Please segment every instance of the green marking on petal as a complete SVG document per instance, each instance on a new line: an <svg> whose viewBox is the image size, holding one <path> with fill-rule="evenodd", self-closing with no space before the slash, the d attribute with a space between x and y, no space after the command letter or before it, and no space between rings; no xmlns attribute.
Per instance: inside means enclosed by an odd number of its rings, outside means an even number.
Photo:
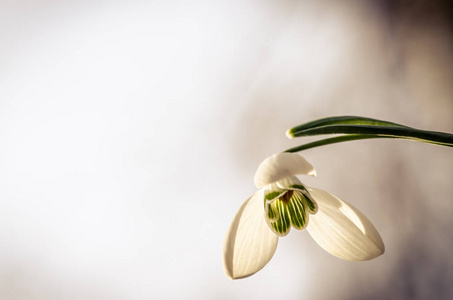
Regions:
<svg viewBox="0 0 453 300"><path fill-rule="evenodd" d="M291 185L290 188L301 190L306 190L306 189L303 185L297 184L293 184L295 185Z"/></svg>
<svg viewBox="0 0 453 300"><path fill-rule="evenodd" d="M289 233L291 226L298 230L302 230L307 227L309 220L309 215L317 212L318 208L317 204L305 186L296 178L284 178L279 182L270 184L265 187L264 200L263 198L264 204L265 218L267 223L273 232L279 236L285 236Z"/></svg>
<svg viewBox="0 0 453 300"><path fill-rule="evenodd" d="M292 185L291 188L293 188L297 189L301 191L303 195L303 201L305 206L307 206L310 213L310 214L314 214L317 212L318 208L316 201L313 198L307 189L302 185Z"/></svg>
<svg viewBox="0 0 453 300"><path fill-rule="evenodd" d="M291 193L286 193L282 196L271 203L265 205L266 216L266 220L275 234L283 237L289 233L291 226L299 230L306 228L308 221L310 208L307 204L306 196L301 191L291 191Z"/></svg>
<svg viewBox="0 0 453 300"><path fill-rule="evenodd" d="M305 197L305 201L308 208L311 214L315 214L318 210L317 203L313 201L309 197Z"/></svg>
<svg viewBox="0 0 453 300"><path fill-rule="evenodd" d="M307 206L310 213L311 214L316 214L316 213L318 210L318 206L316 202L308 191L307 189L303 194L304 202L305 205Z"/></svg>
<svg viewBox="0 0 453 300"><path fill-rule="evenodd" d="M268 193L264 196L264 200L266 201L270 201L281 196L281 194L285 193L285 191L281 192L282 191L272 191Z"/></svg>
<svg viewBox="0 0 453 300"><path fill-rule="evenodd" d="M273 200L278 198L285 194L287 191L278 187L277 184L273 183L268 185L264 187L264 204L267 205L265 204L273 201Z"/></svg>
<svg viewBox="0 0 453 300"><path fill-rule="evenodd" d="M276 208L275 207L275 200L274 202L265 204L265 213L266 219L268 222L271 221L277 221L279 218L279 214Z"/></svg>
<svg viewBox="0 0 453 300"><path fill-rule="evenodd" d="M304 222L301 228L299 229L304 229L308 225L310 209L307 206L304 200L304 195L301 193L297 193L297 196L293 198L295 199L293 201L296 203L297 207L300 207L301 218L303 217Z"/></svg>
<svg viewBox="0 0 453 300"><path fill-rule="evenodd" d="M297 229L302 229L305 227L306 221L306 215L305 210L303 204L295 199L294 199L287 204L288 211L290 216L292 226Z"/></svg>
<svg viewBox="0 0 453 300"><path fill-rule="evenodd" d="M285 236L289 233L291 225L291 222L288 216L288 214L286 208L286 204L284 204L282 200L277 200L274 202L277 210L279 214L279 218L276 222L272 222L270 223L271 227L276 234L280 236Z"/></svg>

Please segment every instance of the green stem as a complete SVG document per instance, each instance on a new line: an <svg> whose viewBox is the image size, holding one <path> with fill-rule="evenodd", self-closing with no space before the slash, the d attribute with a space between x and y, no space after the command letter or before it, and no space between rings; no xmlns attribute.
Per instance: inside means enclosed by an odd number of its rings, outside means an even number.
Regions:
<svg viewBox="0 0 453 300"><path fill-rule="evenodd" d="M335 137L321 140L294 147L286 150L283 152L287 152L292 153L301 151L321 146L337 143L349 141L366 139L383 138L390 138L392 137L377 135L342 135L344 136Z"/></svg>

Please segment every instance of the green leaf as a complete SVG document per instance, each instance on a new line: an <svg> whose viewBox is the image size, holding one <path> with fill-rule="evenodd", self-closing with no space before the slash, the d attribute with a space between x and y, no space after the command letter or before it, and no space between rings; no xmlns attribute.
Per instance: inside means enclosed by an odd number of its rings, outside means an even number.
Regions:
<svg viewBox="0 0 453 300"><path fill-rule="evenodd" d="M439 145L444 146L453 147L453 135L448 133L415 129L410 127L390 122L367 118L348 116L334 117L321 119L310 122L294 127L287 131L287 135L291 137L298 137L331 134L344 134L341 136L325 139L309 143L286 150L285 152L296 152L325 145L349 141L367 139L386 138L403 139Z"/></svg>
<svg viewBox="0 0 453 300"><path fill-rule="evenodd" d="M295 137L319 135L324 134L350 134L373 135L381 135L392 138L403 138L425 142L432 142L438 144L453 145L453 135L451 134L439 132L422 130L406 127L375 126L363 125L330 125L328 126L323 126L304 130L295 133Z"/></svg>
<svg viewBox="0 0 453 300"><path fill-rule="evenodd" d="M402 127L409 128L409 127L399 124L391 122L368 118L356 116L339 116L335 117L328 117L316 120L302 124L292 128L287 131L287 136L290 138L294 137L294 133L306 130L324 126L337 125L360 125L383 126Z"/></svg>

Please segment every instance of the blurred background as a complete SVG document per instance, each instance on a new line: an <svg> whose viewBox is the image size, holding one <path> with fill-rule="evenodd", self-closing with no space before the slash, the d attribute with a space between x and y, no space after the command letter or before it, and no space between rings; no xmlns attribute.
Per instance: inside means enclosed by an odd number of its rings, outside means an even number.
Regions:
<svg viewBox="0 0 453 300"><path fill-rule="evenodd" d="M378 228L386 245L386 254L374 260L360 263L343 261L323 251L306 232L293 231L288 237L281 239L275 256L263 270L248 279L230 281L222 271L221 252L224 233L241 203L254 192L253 177L259 163L270 155L311 140L287 140L285 129L317 118L336 115L358 115L388 120L428 130L453 132L453 21L450 1L281 1L261 0L205 1L0 0L0 299L412 299L447 299L453 295L453 220L453 149L406 141L371 140L332 145L301 152L317 168L318 178L300 178L307 184L330 192L360 208Z"/></svg>

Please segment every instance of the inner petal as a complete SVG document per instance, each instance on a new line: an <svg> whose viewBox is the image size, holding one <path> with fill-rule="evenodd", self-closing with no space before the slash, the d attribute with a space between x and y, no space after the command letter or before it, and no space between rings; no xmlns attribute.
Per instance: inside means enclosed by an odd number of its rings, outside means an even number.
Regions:
<svg viewBox="0 0 453 300"><path fill-rule="evenodd" d="M290 216L292 226L297 229L300 230L304 229L308 224L309 211L305 201L304 200L304 196L301 192L296 191L291 199L287 205Z"/></svg>
<svg viewBox="0 0 453 300"><path fill-rule="evenodd" d="M298 191L303 194L302 195L302 201L304 202L306 207L307 207L310 214L314 214L318 211L318 206L316 202L307 189L301 182L297 177L293 176L289 177L287 177L280 180L276 182L276 186L281 189L292 191Z"/></svg>
<svg viewBox="0 0 453 300"><path fill-rule="evenodd" d="M285 236L289 233L291 226L299 230L305 229L308 224L308 220L310 209L303 193L295 190L288 191L277 199L270 203L265 204L266 209L266 221L274 233L280 236Z"/></svg>
<svg viewBox="0 0 453 300"><path fill-rule="evenodd" d="M272 203L272 207L273 205L278 213L278 217L277 221L268 223L268 224L273 232L279 236L285 236L289 233L291 226L291 221L287 212L285 203L279 199Z"/></svg>

